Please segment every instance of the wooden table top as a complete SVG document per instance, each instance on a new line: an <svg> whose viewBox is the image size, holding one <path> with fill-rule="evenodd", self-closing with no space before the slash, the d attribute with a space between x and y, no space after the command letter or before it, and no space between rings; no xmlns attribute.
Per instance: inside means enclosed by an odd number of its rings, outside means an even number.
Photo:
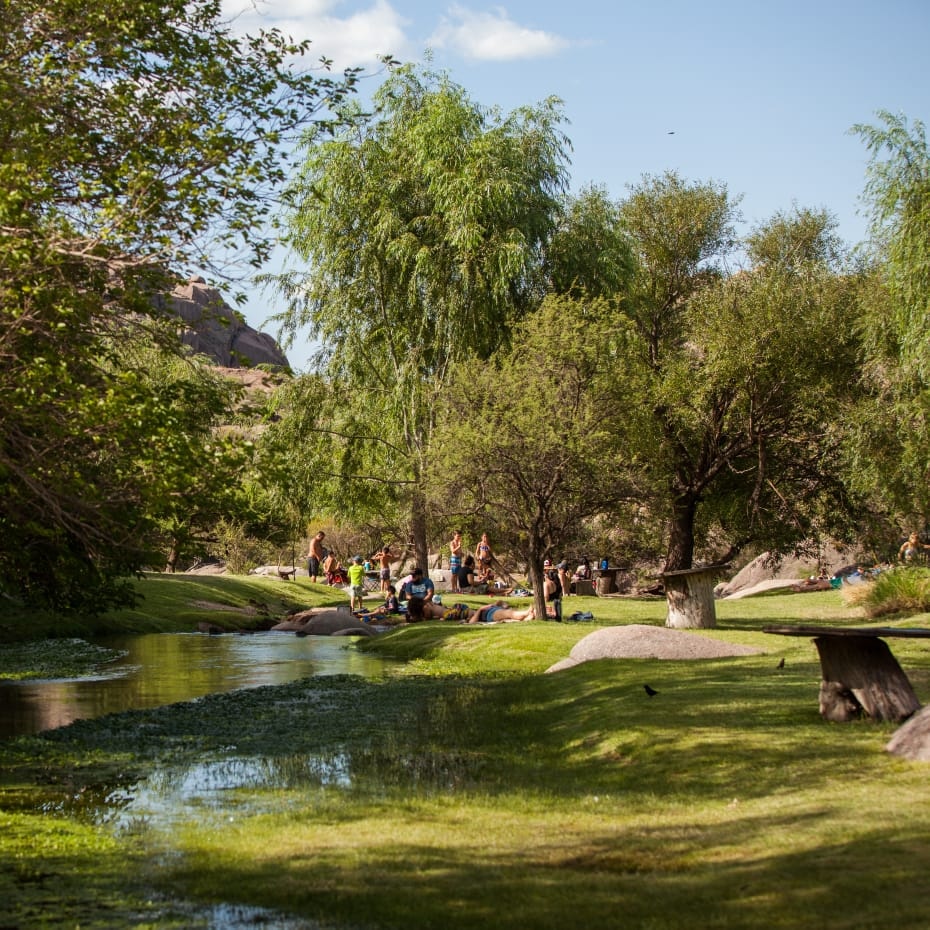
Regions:
<svg viewBox="0 0 930 930"><path fill-rule="evenodd" d="M763 632L777 635L800 636L814 636L866 637L881 638L889 637L910 638L930 638L930 629L925 628L861 627L833 627L810 625L767 625L763 627Z"/></svg>

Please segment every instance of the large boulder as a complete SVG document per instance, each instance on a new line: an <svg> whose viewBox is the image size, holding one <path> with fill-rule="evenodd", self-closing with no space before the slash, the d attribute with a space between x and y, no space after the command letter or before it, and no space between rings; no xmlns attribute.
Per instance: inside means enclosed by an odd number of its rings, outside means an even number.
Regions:
<svg viewBox="0 0 930 930"><path fill-rule="evenodd" d="M584 662L602 659L640 659L691 660L746 656L757 654L763 651L756 648L715 639L701 634L643 624L605 627L585 636L575 644L567 657L548 668L547 672L559 671Z"/></svg>
<svg viewBox="0 0 930 930"><path fill-rule="evenodd" d="M339 635L373 635L370 626L352 615L347 609L335 608L310 609L292 615L270 628L275 631L295 632L301 635L330 636Z"/></svg>
<svg viewBox="0 0 930 930"><path fill-rule="evenodd" d="M803 557L785 556L777 560L769 553L763 553L748 563L729 581L716 585L715 594L718 598L737 598L778 588L789 588L810 575L818 573L818 557ZM829 574L846 564L855 560L849 551L843 551L831 546L826 546L820 550L820 564Z"/></svg>
<svg viewBox="0 0 930 930"><path fill-rule="evenodd" d="M202 277L193 277L185 284L177 286L162 304L162 309L179 317L185 323L180 337L184 344L190 346L195 353L205 355L221 367L242 368L269 365L286 369L290 367L286 357L272 336L255 330L245 322L242 315L226 304L218 290L207 285Z"/></svg>
<svg viewBox="0 0 930 930"><path fill-rule="evenodd" d="M921 762L930 762L930 705L920 710L898 729L884 748L890 753L912 761Z"/></svg>

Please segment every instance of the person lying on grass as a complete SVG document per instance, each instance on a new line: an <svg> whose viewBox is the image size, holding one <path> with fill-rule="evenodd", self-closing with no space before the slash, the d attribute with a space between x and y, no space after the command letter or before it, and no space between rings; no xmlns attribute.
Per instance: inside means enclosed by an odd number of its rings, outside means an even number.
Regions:
<svg viewBox="0 0 930 930"><path fill-rule="evenodd" d="M443 605L434 603L431 601L426 601L422 598L414 596L409 598L406 605L408 622L416 622L433 619L442 619L447 609Z"/></svg>
<svg viewBox="0 0 930 930"><path fill-rule="evenodd" d="M483 623L510 622L517 622L535 619L535 611L532 605L523 610L509 607L505 602L499 601L492 604L485 605L475 610L467 620L462 622L470 624Z"/></svg>

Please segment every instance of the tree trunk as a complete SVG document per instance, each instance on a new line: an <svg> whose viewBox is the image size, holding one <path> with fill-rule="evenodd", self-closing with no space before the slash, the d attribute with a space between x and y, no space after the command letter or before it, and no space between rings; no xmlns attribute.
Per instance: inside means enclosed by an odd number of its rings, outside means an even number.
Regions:
<svg viewBox="0 0 930 930"><path fill-rule="evenodd" d="M669 543L665 568L666 572L690 569L693 563L694 545L694 528L697 506L697 496L690 491L674 496Z"/></svg>
<svg viewBox="0 0 930 930"><path fill-rule="evenodd" d="M692 569L679 572L663 573L662 578L665 587L668 610L666 622L667 627L679 629L710 629L716 626L714 598L714 584L717 574L717 569Z"/></svg>
<svg viewBox="0 0 930 930"><path fill-rule="evenodd" d="M180 555L180 542L178 538L174 537L168 552L165 570L166 573L175 573Z"/></svg>
<svg viewBox="0 0 930 930"><path fill-rule="evenodd" d="M671 628L688 629L715 628L716 622L713 586L715 577L713 572L692 571L694 548L694 528L698 499L695 493L688 491L676 495L674 499L668 552L665 569L662 575L668 607L666 626Z"/></svg>
<svg viewBox="0 0 930 930"><path fill-rule="evenodd" d="M424 573L428 573L429 567L428 560L429 556L428 545L428 530L425 497L421 491L415 491L411 503L411 514L410 527L415 559L415 564L423 569Z"/></svg>
<svg viewBox="0 0 930 930"><path fill-rule="evenodd" d="M546 603L544 587L544 578L542 569L543 555L544 550L538 541L531 540L529 545L528 560L528 578L530 587L533 592L533 603L535 611L536 619L546 619Z"/></svg>

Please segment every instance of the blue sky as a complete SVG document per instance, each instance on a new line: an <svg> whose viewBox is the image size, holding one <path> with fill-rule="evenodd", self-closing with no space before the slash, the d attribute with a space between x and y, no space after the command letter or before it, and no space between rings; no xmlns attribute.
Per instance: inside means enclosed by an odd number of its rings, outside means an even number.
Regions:
<svg viewBox="0 0 930 930"><path fill-rule="evenodd" d="M840 235L852 245L866 238L866 219L860 208L868 155L861 140L848 132L853 123L873 123L880 108L930 123L930 0L706 0L703 4L686 0L572 0L513 0L492 6L478 0L457 3L393 0L223 0L226 13L237 13L236 29L276 25L296 39L312 39L312 57L331 57L336 67L362 66L375 70L378 55L388 53L403 61L421 61L430 48L435 69L445 70L478 103L508 111L555 95L563 100L571 146L571 187L600 184L617 200L644 175L673 169L691 181L722 181L733 195L740 195L747 229L792 206L826 208L838 218ZM251 324L259 328L278 308L272 294L254 294L244 309ZM287 354L295 368L303 368L308 351L297 344Z"/></svg>

